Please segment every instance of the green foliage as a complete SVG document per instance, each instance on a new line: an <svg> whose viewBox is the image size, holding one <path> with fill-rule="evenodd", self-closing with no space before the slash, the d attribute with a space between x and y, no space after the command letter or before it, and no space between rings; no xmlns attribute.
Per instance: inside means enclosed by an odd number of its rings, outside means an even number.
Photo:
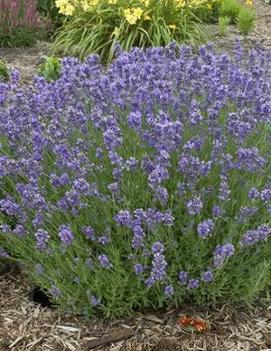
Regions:
<svg viewBox="0 0 271 351"><path fill-rule="evenodd" d="M53 26L52 30L53 29L54 30L62 24L63 20L63 16L60 14L59 13L57 8L55 5L55 1L53 0L38 0L37 6L38 8L39 13L43 16L45 16L49 18Z"/></svg>
<svg viewBox="0 0 271 351"><path fill-rule="evenodd" d="M242 7L241 3L237 0L223 0L221 3L221 5L219 11L219 15L223 17L229 17L231 21L231 23L235 23L237 19L239 12Z"/></svg>
<svg viewBox="0 0 271 351"><path fill-rule="evenodd" d="M66 20L61 28L57 31L55 41L52 50L54 54L61 52L65 54L74 55L83 58L92 53L99 54L104 62L111 61L114 55L115 46L118 41L124 50L129 50L132 46L137 46L142 48L149 47L163 46L174 40L178 42L188 43L195 45L205 40L206 36L198 18L190 8L176 8L168 6L165 1L161 1L159 7L156 3L151 16L151 20L140 19L136 24L129 24L122 14L117 12L115 8L102 3L91 12L83 12L72 18Z"/></svg>
<svg viewBox="0 0 271 351"><path fill-rule="evenodd" d="M219 33L222 37L223 36L228 32L229 25L231 20L230 17L226 16L220 16L218 19L218 23Z"/></svg>
<svg viewBox="0 0 271 351"><path fill-rule="evenodd" d="M47 35L45 31L39 30L35 30L28 28L22 27L18 27L8 31L4 30L0 28L0 47L29 47L33 46L36 42L38 40L42 40L40 39L46 38Z"/></svg>
<svg viewBox="0 0 271 351"><path fill-rule="evenodd" d="M44 77L48 82L53 81L59 78L60 76L61 66L60 59L52 56L50 57L45 56L43 59L44 59L44 61L40 66L39 71L39 75Z"/></svg>
<svg viewBox="0 0 271 351"><path fill-rule="evenodd" d="M246 35L253 29L255 25L256 15L254 9L249 7L242 7L239 12L237 19L237 25L240 32L241 33L245 35Z"/></svg>
<svg viewBox="0 0 271 351"><path fill-rule="evenodd" d="M5 62L5 61L0 58L0 81L3 80L7 80L9 79L9 75L7 66Z"/></svg>

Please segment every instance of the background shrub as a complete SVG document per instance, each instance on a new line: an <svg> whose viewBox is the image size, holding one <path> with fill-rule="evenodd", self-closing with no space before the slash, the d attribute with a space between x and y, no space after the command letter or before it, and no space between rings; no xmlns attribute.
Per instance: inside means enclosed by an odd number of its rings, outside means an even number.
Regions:
<svg viewBox="0 0 271 351"><path fill-rule="evenodd" d="M154 46L163 46L174 40L178 42L188 42L192 44L197 44L205 39L205 34L203 29L200 24L200 18L196 15L196 11L202 14L212 10L208 7L214 1L198 0L190 3L182 0L135 0L128 2L125 0L101 0L92 2L68 1L55 1L60 8L60 12L68 16L66 21L57 33L54 45L53 52L61 52L79 56L81 59L91 53L99 54L102 59L106 61L112 60L116 43L119 42L124 50L128 50L133 46L137 46L142 48Z"/></svg>
<svg viewBox="0 0 271 351"><path fill-rule="evenodd" d="M253 9L250 7L245 7L241 8L238 14L237 20L237 24L239 29L242 34L246 35L253 29L255 25L256 15L254 9Z"/></svg>
<svg viewBox="0 0 271 351"><path fill-rule="evenodd" d="M38 11L41 15L42 16L47 17L49 18L51 23L52 23L52 29L53 31L61 25L63 21L63 15L60 14L55 4L55 0L37 0L37 7Z"/></svg>
<svg viewBox="0 0 271 351"><path fill-rule="evenodd" d="M40 17L37 10L37 0L0 0L0 47L27 46L31 46L39 39L46 37L46 33L48 30L50 24L45 21L41 21Z"/></svg>
<svg viewBox="0 0 271 351"><path fill-rule="evenodd" d="M220 16L226 17L224 16L226 16L230 18L231 19L231 23L236 23L237 18L240 10L242 6L239 0L223 0L221 3L220 9L219 12Z"/></svg>
<svg viewBox="0 0 271 351"><path fill-rule="evenodd" d="M218 22L219 34L223 36L228 32L229 26L231 20L230 17L226 16L221 16L218 18Z"/></svg>
<svg viewBox="0 0 271 351"><path fill-rule="evenodd" d="M11 73L11 83L1 83L1 97L0 132L1 136L0 163L1 186L3 194L0 204L0 210L8 216L9 222L2 218L1 246L26 267L33 280L51 295L62 309L90 316L94 313L110 317L120 316L139 308L191 303L252 301L270 288L271 269L270 212L271 191L270 176L270 83L270 52L259 49L252 50L245 59L240 47L232 58L225 54L217 54L209 47L201 47L198 53L193 53L190 47L180 47L173 43L169 47L143 50L134 49L129 53L121 53L106 71L96 56L91 56L83 63L73 57L63 59L60 79L50 83L40 76L35 79L34 86L19 87L16 71Z"/></svg>

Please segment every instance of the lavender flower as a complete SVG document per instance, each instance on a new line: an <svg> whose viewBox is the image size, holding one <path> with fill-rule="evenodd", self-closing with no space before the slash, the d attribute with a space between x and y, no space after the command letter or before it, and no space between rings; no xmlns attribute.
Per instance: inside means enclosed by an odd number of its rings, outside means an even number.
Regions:
<svg viewBox="0 0 271 351"><path fill-rule="evenodd" d="M223 244L225 245L220 245L216 247L213 253L214 257L214 265L215 267L219 267L223 265L224 262L234 254L235 249L233 245L231 244Z"/></svg>
<svg viewBox="0 0 271 351"><path fill-rule="evenodd" d="M101 298L100 298L95 295L91 295L90 298L90 302L92 306L97 306L101 304Z"/></svg>
<svg viewBox="0 0 271 351"><path fill-rule="evenodd" d="M210 219L209 219L202 222L198 225L197 231L199 236L205 239L206 238L210 236L214 228L214 222Z"/></svg>
<svg viewBox="0 0 271 351"><path fill-rule="evenodd" d="M134 270L136 275L140 275L144 270L144 268L142 264L137 263L137 264L134 265Z"/></svg>
<svg viewBox="0 0 271 351"><path fill-rule="evenodd" d="M166 275L166 271L167 263L165 259L164 255L159 253L154 256L152 263L152 269L151 274L155 281L160 281L165 279Z"/></svg>
<svg viewBox="0 0 271 351"><path fill-rule="evenodd" d="M209 270L207 271L202 273L201 280L207 283L209 283L213 281L213 272Z"/></svg>
<svg viewBox="0 0 271 351"><path fill-rule="evenodd" d="M164 292L165 296L169 297L173 295L174 293L174 287L171 285L167 285L164 290Z"/></svg>
<svg viewBox="0 0 271 351"><path fill-rule="evenodd" d="M98 260L102 268L104 268L109 269L113 267L113 266L110 262L108 258L105 254L102 254L98 256Z"/></svg>
<svg viewBox="0 0 271 351"><path fill-rule="evenodd" d="M166 188L159 186L156 190L155 194L156 198L162 205L166 205L166 204L168 200L168 192Z"/></svg>
<svg viewBox="0 0 271 351"><path fill-rule="evenodd" d="M145 235L143 228L139 225L135 225L133 228L133 234L134 234L132 242L132 246L134 249L138 249L143 246L143 242Z"/></svg>
<svg viewBox="0 0 271 351"><path fill-rule="evenodd" d="M50 295L54 298L59 298L61 295L62 294L60 289L57 286L53 285L52 285L48 292L49 292Z"/></svg>
<svg viewBox="0 0 271 351"><path fill-rule="evenodd" d="M200 198L199 197L195 197L187 202L186 207L190 215L196 215L200 213L203 207L203 204Z"/></svg>
<svg viewBox="0 0 271 351"><path fill-rule="evenodd" d="M164 252L164 245L159 241L157 242L155 242L152 246L152 250L153 254L160 254Z"/></svg>
<svg viewBox="0 0 271 351"><path fill-rule="evenodd" d="M95 238L95 233L93 228L89 226L85 227L83 227L82 230L86 237L88 239L92 241L93 241L97 238Z"/></svg>
<svg viewBox="0 0 271 351"><path fill-rule="evenodd" d="M200 282L198 279L191 279L189 280L187 285L188 289L195 289L199 288Z"/></svg>
<svg viewBox="0 0 271 351"><path fill-rule="evenodd" d="M69 226L65 225L61 225L59 228L59 236L61 243L65 246L70 246L72 243L74 239L74 235L71 231Z"/></svg>
<svg viewBox="0 0 271 351"><path fill-rule="evenodd" d="M262 200L266 203L270 201L271 201L271 188L267 188L267 189L262 190L260 194L260 196L261 200Z"/></svg>
<svg viewBox="0 0 271 351"><path fill-rule="evenodd" d="M214 205L212 209L212 215L216 218L218 218L222 216L224 212L222 208L220 206L216 205Z"/></svg>
<svg viewBox="0 0 271 351"><path fill-rule="evenodd" d="M5 249L0 246L0 258L7 258L11 256L5 251Z"/></svg>
<svg viewBox="0 0 271 351"><path fill-rule="evenodd" d="M110 239L106 236L100 236L102 237L98 238L98 242L102 245L105 245L109 243L110 241Z"/></svg>
<svg viewBox="0 0 271 351"><path fill-rule="evenodd" d="M35 271L37 275L41 275L43 274L45 270L43 266L39 263L38 262L35 266Z"/></svg>
<svg viewBox="0 0 271 351"><path fill-rule="evenodd" d="M37 249L41 250L45 250L48 242L50 238L50 237L48 232L42 229L39 229L35 234L36 241L36 245Z"/></svg>
<svg viewBox="0 0 271 351"><path fill-rule="evenodd" d="M240 244L244 246L248 246L253 245L261 241L266 241L271 233L271 227L267 225L262 225L257 228L258 229L252 230L250 230L245 233L240 242Z"/></svg>
<svg viewBox="0 0 271 351"><path fill-rule="evenodd" d="M127 210L123 210L119 212L114 218L117 223L117 224L129 227L130 226L132 222L132 218L131 213Z"/></svg>
<svg viewBox="0 0 271 351"><path fill-rule="evenodd" d="M187 272L183 271L181 271L180 273L179 271L178 279L179 277L179 282L184 285L185 285L187 284L188 276Z"/></svg>

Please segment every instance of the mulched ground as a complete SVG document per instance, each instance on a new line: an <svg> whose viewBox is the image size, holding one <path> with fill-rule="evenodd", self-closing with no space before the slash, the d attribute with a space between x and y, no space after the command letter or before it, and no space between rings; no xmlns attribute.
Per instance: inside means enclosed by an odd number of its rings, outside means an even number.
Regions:
<svg viewBox="0 0 271 351"><path fill-rule="evenodd" d="M198 350L207 351L246 351L271 350L271 308L266 305L246 307L236 309L227 305L215 308L190 308L186 306L179 310L169 310L164 312L149 314L136 314L130 318L108 323L96 320L88 321L79 316L70 316L48 308L44 308L30 300L29 293L31 289L22 273L18 269L14 269L5 275L0 276L0 351L67 351L107 350L116 351L194 351ZM185 315L205 321L209 328L203 332L197 332L193 329L181 327L179 321Z"/></svg>

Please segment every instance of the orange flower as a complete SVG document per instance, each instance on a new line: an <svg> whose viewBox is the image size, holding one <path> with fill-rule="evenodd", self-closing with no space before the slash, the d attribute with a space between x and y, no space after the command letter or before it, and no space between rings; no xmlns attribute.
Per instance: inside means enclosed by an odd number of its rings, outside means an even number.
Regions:
<svg viewBox="0 0 271 351"><path fill-rule="evenodd" d="M186 327L190 326L194 328L199 332L203 332L203 331L207 330L207 324L204 320L198 319L193 318L188 316L185 316L179 319L179 323L181 327Z"/></svg>

